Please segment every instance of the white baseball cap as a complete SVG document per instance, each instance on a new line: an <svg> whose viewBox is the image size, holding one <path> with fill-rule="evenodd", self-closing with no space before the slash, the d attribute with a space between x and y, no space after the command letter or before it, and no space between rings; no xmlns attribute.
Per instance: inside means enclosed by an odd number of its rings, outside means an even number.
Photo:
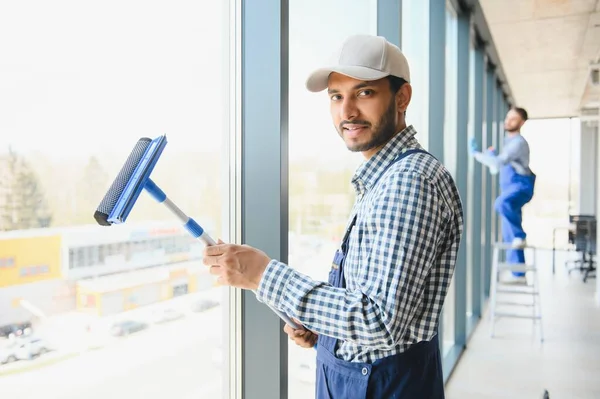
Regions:
<svg viewBox="0 0 600 399"><path fill-rule="evenodd" d="M363 35L354 35L349 37L335 54L330 66L317 69L310 74L306 82L306 86L309 91L318 92L327 88L329 75L335 72L363 81L377 80L392 75L410 82L410 75L408 61L399 48L381 36Z"/></svg>

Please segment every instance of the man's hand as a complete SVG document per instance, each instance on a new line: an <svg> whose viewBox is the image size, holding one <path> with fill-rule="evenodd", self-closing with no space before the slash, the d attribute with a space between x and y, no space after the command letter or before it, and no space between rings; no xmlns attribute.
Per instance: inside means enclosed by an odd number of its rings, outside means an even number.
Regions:
<svg viewBox="0 0 600 399"><path fill-rule="evenodd" d="M210 266L210 274L218 276L217 282L222 285L227 285L247 289L254 290L258 289L262 276L271 259L263 252L247 245L224 244L220 239L217 245L205 247L203 263L207 266Z"/></svg>
<svg viewBox="0 0 600 399"><path fill-rule="evenodd" d="M305 348L312 348L316 343L318 338L318 334L306 329L302 325L299 329L295 329L287 324L284 327L284 332L289 336L290 340L294 341L298 346ZM299 326L301 323L294 319L294 320Z"/></svg>
<svg viewBox="0 0 600 399"><path fill-rule="evenodd" d="M473 155L474 154L477 152L479 152L478 147L478 145L476 140L473 136L469 142L469 154Z"/></svg>

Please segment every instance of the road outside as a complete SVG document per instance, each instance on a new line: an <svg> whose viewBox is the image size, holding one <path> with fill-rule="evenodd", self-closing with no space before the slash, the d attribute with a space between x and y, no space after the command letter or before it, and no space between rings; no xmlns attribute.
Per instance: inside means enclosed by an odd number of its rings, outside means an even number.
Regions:
<svg viewBox="0 0 600 399"><path fill-rule="evenodd" d="M37 362L45 362L62 355L60 351L44 355L30 362L19 362L0 366L0 398L23 399L64 399L147 398L210 399L222 397L223 378L227 378L222 368L223 360L220 348L226 335L222 331L223 308L218 306L198 313L188 312L183 318L162 324L150 325L147 329L123 338L109 339L98 349L87 349L70 358L36 368L31 367ZM314 396L313 379L314 368L310 363L312 353L303 351L291 360L289 387L293 398L309 398ZM13 373L1 373L12 368ZM26 370L17 372L26 365Z"/></svg>
<svg viewBox="0 0 600 399"><path fill-rule="evenodd" d="M220 301L222 293L220 288L200 293L190 294L120 314L99 324L93 325L93 333L85 334L80 321L69 324L68 317L53 324L53 330L57 339L62 338L57 351L45 354L31 361L20 361L0 366L0 398L21 399L104 399L108 397L158 399L168 398L187 399L206 399L221 398L226 375L223 365L224 361L221 348L228 335L223 331L224 310L220 305L205 310L194 312L191 305L201 300ZM315 350L299 348L290 341L288 378L289 399L304 399L314 397L315 364ZM335 249L329 245L323 246L316 241L310 245L305 244L290 250L290 262L300 271L319 279L327 279L327 260ZM125 337L111 337L107 330L112 321L124 319L142 320L148 323L148 328ZM159 309L175 309L185 316L159 325L151 321L151 317ZM77 322L80 327L74 328L67 327Z"/></svg>

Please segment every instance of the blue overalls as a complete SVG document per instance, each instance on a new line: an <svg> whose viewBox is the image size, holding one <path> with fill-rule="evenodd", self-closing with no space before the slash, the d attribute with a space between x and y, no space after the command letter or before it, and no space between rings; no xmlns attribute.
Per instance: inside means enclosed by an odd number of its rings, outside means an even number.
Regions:
<svg viewBox="0 0 600 399"><path fill-rule="evenodd" d="M495 201L495 210L501 215L502 221L502 233L504 243L510 243L515 238L525 239L526 235L522 226L522 207L532 199L533 195L536 176L532 173L529 175L519 175L509 162L500 169L500 194ZM525 263L524 251L522 250L507 250L506 262L510 263ZM524 273L515 273L515 275L524 275Z"/></svg>
<svg viewBox="0 0 600 399"><path fill-rule="evenodd" d="M438 339L437 335L430 341L425 341L415 344L405 352L387 357L371 363L350 362L337 358L335 354L337 339L320 334L318 338L317 355L316 399L444 399L443 377ZM340 248L336 251L329 277L329 282L332 286L345 288L346 284L343 269L344 261L348 248L350 234L356 222L356 214L346 231ZM411 154L419 152L426 153L422 150L409 150L395 158L394 163Z"/></svg>

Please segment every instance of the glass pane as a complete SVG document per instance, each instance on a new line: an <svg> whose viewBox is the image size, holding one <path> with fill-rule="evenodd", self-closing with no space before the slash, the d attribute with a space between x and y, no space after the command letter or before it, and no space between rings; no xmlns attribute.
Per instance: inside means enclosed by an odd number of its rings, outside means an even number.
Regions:
<svg viewBox="0 0 600 399"><path fill-rule="evenodd" d="M569 218L569 210L570 158L564 155L569 149L572 132L581 138L581 128L572 125L572 120L568 118L554 118L552 119L531 119L527 121L521 130L531 149L530 168L540 177L536 177L535 195L531 202L523 206L523 227L527 235L528 244L544 248L552 248L554 227L567 225ZM568 244L568 232L564 230L556 231L555 244L557 248L565 248ZM578 163L582 155L578 154Z"/></svg>
<svg viewBox="0 0 600 399"><path fill-rule="evenodd" d="M211 236L226 239L227 182L225 137L227 131L228 36L224 1L136 2L128 0L102 2L38 1L4 3L0 22L0 44L0 262L0 360L10 362L0 365L0 397L81 399L130 398L219 398L229 377L218 349L227 335L222 326L229 309L201 261L203 244L193 239L168 210L143 191L126 222L118 226L98 226L92 215L139 138L166 135L169 141L151 177L180 208L198 221Z"/></svg>
<svg viewBox="0 0 600 399"><path fill-rule="evenodd" d="M456 106L457 92L457 17L455 12L450 5L447 5L446 20L446 37L445 56L446 60L445 77L445 108L444 131L444 163L455 178L456 176L457 110ZM454 345L455 337L455 299L456 293L454 279L453 279L448 291L443 310L443 335L442 353L446 353Z"/></svg>
<svg viewBox="0 0 600 399"><path fill-rule="evenodd" d="M330 56L349 35L363 33L376 35L376 14L375 1L348 2L343 0L328 1L308 0L291 0L290 4L289 99L290 194L289 203L289 264L301 272L321 281L327 281L332 259L341 237L354 200L354 194L350 181L355 169L362 160L362 156L348 151L334 128L329 110L329 98L325 92L317 93L308 92L304 85L309 73L329 60ZM314 398L315 366L316 350L302 348L289 341L289 399ZM343 9L343 22L333 25L328 16L338 16Z"/></svg>
<svg viewBox="0 0 600 399"><path fill-rule="evenodd" d="M423 27L428 26L429 4L424 1L402 1L402 50L409 62L411 78L412 94L409 108L407 110L407 118L414 127L417 132L416 138L425 149L429 148L428 137L427 133L429 129L428 122L429 96L428 92L429 82L429 68L427 64L429 59L428 51L429 47L425 41L428 37L428 33L424 31ZM421 32L416 35L415 32Z"/></svg>

